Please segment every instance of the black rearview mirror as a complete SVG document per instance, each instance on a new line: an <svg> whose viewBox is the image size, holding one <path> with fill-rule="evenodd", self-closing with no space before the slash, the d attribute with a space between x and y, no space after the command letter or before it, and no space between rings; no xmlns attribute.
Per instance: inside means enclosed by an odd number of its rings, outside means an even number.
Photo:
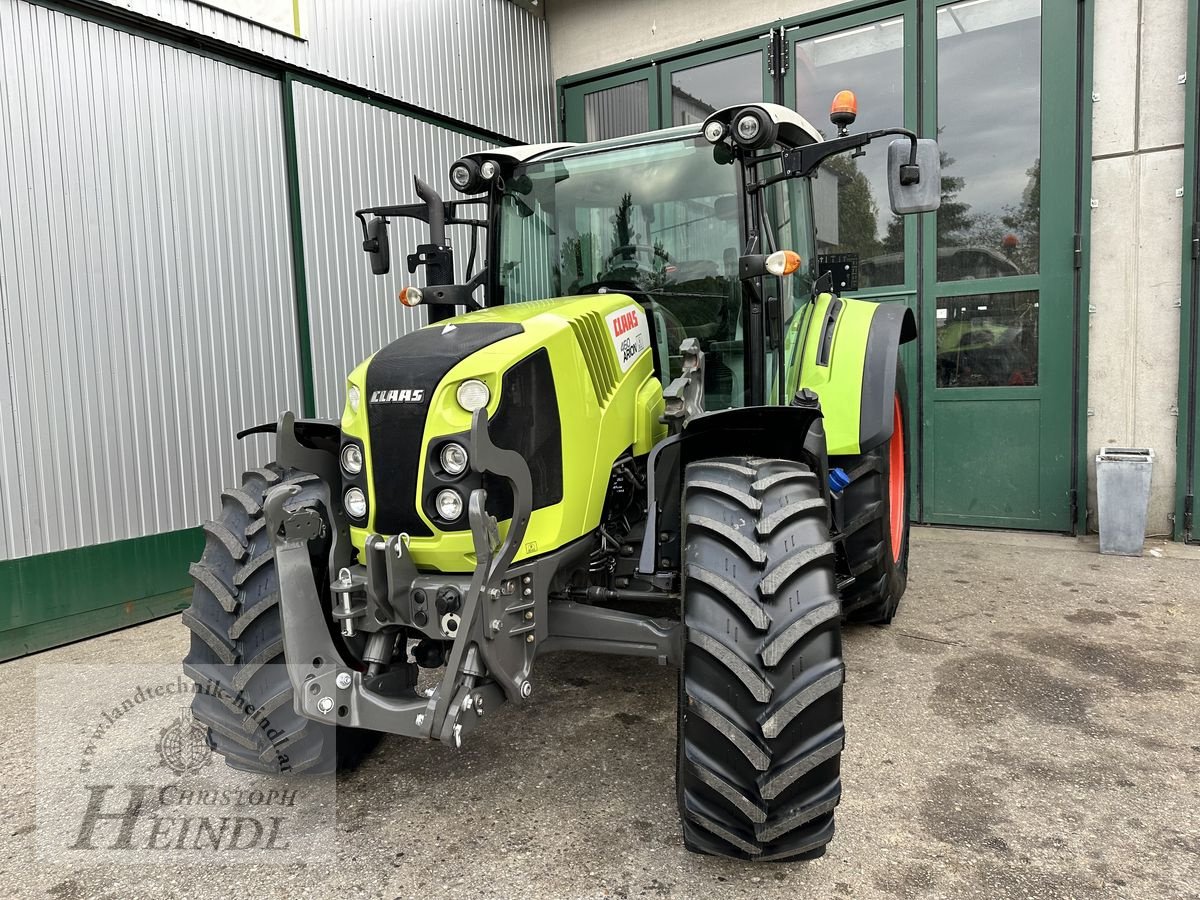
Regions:
<svg viewBox="0 0 1200 900"><path fill-rule="evenodd" d="M888 183L891 209L895 214L900 215L934 211L939 208L941 195L940 154L937 142L931 139L917 139L915 165L912 159L912 142L903 137L888 144L887 161Z"/></svg>
<svg viewBox="0 0 1200 900"><path fill-rule="evenodd" d="M387 227L387 219L376 217L370 220L367 225L367 238L363 243L363 248L369 255L373 274L378 275L388 274L390 267L390 248Z"/></svg>

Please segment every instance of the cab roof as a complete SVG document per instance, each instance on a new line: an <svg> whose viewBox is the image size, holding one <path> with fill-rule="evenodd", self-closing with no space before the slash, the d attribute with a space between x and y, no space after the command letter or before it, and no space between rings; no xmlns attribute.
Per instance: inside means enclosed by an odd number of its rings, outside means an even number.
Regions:
<svg viewBox="0 0 1200 900"><path fill-rule="evenodd" d="M600 151L682 139L703 134L703 122L586 143L565 142L492 148L465 155L477 161L492 159L516 164L532 161L551 161ZM748 106L755 106L766 112L778 126L780 142L792 146L801 146L822 141L822 136L809 122L794 111L781 105L768 103L753 103L726 107L709 117L728 120L737 112Z"/></svg>

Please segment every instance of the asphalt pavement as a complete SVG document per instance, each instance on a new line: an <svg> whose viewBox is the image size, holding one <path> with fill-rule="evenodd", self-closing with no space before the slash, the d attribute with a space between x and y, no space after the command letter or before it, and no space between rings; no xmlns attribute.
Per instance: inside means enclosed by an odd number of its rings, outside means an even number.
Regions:
<svg viewBox="0 0 1200 900"><path fill-rule="evenodd" d="M358 772L340 778L324 810L328 820L276 863L268 852L246 863L235 853L165 859L150 850L87 854L57 848L81 839L79 818L54 808L58 754L79 754L87 729L58 711L96 684L92 672L122 662L171 673L186 651L187 632L174 617L0 665L0 896L57 898L551 898L1111 898L1200 898L1200 550L1156 543L1143 558L1100 557L1094 539L916 528L908 593L891 628L848 628L843 792L835 837L823 859L804 863L755 865L692 855L681 845L674 791L676 673L650 661L560 654L538 659L535 695L527 709L498 712L459 750L389 737ZM130 725L100 751L133 761L147 739ZM117 820L101 820L96 834L117 841ZM117 777L109 801L124 789Z"/></svg>

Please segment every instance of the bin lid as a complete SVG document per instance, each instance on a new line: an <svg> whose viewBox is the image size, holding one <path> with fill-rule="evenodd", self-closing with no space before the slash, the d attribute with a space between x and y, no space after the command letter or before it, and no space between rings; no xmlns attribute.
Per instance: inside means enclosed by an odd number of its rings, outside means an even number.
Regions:
<svg viewBox="0 0 1200 900"><path fill-rule="evenodd" d="M1096 462L1105 461L1135 462L1152 463L1154 456L1154 449L1148 448L1101 447L1096 458Z"/></svg>

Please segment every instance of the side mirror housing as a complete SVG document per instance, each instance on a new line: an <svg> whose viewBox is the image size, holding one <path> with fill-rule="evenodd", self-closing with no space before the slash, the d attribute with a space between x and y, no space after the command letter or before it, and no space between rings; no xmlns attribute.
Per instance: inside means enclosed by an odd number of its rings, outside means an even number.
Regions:
<svg viewBox="0 0 1200 900"><path fill-rule="evenodd" d="M917 139L916 165L910 164L911 142L903 138L889 142L887 156L887 172L891 210L898 215L935 211L940 207L941 187L940 152L936 141L931 139Z"/></svg>
<svg viewBox="0 0 1200 900"><path fill-rule="evenodd" d="M367 225L367 237L363 244L363 248L369 255L373 274L378 275L388 274L390 267L390 248L386 218L376 217L370 220Z"/></svg>

